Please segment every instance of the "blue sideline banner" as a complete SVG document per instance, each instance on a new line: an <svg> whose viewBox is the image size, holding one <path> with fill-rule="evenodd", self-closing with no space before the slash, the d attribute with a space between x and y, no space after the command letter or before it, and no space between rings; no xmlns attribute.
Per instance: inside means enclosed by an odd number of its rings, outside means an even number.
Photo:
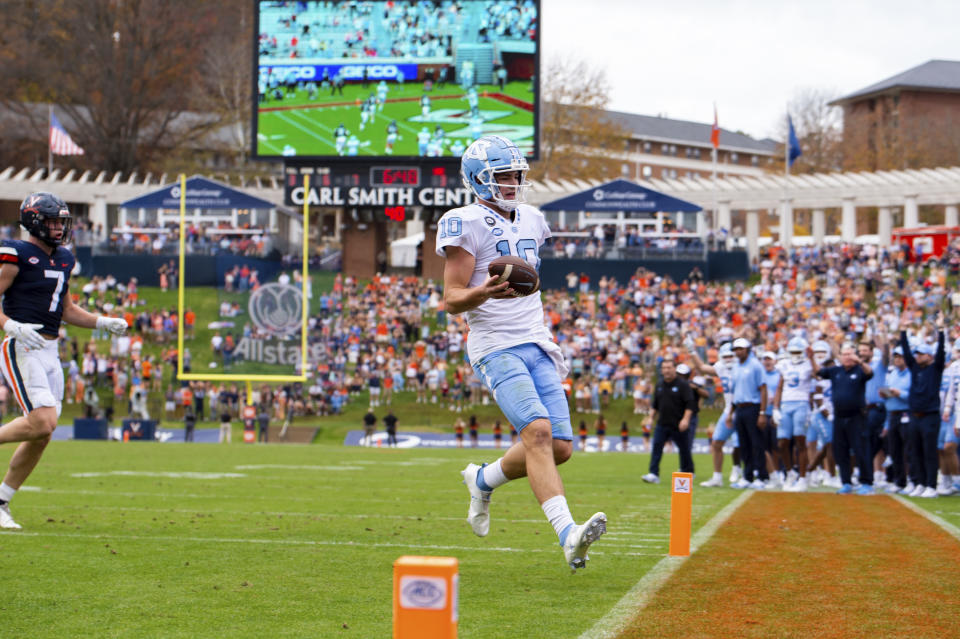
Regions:
<svg viewBox="0 0 960 639"><path fill-rule="evenodd" d="M451 433L411 432L397 432L397 448L439 448L446 449L457 448L457 438ZM604 452L622 452L622 442L619 434L605 437L603 448ZM351 430L344 439L344 446L361 446L364 435L362 430ZM630 437L627 450L623 452L640 453L648 452L641 437ZM477 448L496 450L496 442L492 434L482 434L478 436ZM692 453L697 454L705 454L711 452L707 439L697 438L694 442ZM372 447L387 447L386 432L378 432L373 436ZM586 452L597 452L597 438L591 434L586 441ZM511 444L509 435L504 433L500 448L505 451ZM465 434L463 441L463 448L471 448L471 443L469 436ZM580 451L579 437L574 436L575 450Z"/></svg>

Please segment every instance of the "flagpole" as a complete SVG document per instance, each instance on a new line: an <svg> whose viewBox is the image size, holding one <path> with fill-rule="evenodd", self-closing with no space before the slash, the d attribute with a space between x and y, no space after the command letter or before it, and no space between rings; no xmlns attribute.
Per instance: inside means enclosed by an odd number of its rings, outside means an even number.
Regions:
<svg viewBox="0 0 960 639"><path fill-rule="evenodd" d="M717 189L718 151L718 146L711 144L712 162L712 174L713 206L713 214L711 222L711 227L714 232L719 232L718 194ZM714 102L714 114L715 116L714 127L718 127L716 104ZM719 133L717 137L719 140Z"/></svg>
<svg viewBox="0 0 960 639"><path fill-rule="evenodd" d="M52 128L53 111L53 107L52 103L48 105L48 127L47 131L48 141L48 170L47 177L52 176L53 166L53 159L52 146L50 142L50 132Z"/></svg>

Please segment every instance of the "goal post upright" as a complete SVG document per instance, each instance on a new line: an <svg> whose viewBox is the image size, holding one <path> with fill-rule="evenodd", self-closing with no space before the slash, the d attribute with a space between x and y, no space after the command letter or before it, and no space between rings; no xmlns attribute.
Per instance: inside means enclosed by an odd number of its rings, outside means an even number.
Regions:
<svg viewBox="0 0 960 639"><path fill-rule="evenodd" d="M186 175L181 173L180 179L179 246L179 257L177 342L177 379L188 381L222 381L245 382L248 393L248 404L252 399L252 382L307 382L308 353L307 346L308 337L307 333L309 310L308 280L309 270L309 202L305 199L303 204L302 241L301 298L301 326L300 375L204 373L185 373L183 369L184 353L185 272L186 222ZM309 175L304 175L305 187L309 188Z"/></svg>

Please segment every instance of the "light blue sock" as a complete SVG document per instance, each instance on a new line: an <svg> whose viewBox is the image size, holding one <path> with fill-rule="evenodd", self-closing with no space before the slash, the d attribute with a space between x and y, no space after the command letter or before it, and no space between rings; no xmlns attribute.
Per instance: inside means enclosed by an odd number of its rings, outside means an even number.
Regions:
<svg viewBox="0 0 960 639"><path fill-rule="evenodd" d="M502 463L503 457L490 464L483 464L477 473L477 484L480 489L484 491L491 491L509 482L510 481L503 472Z"/></svg>
<svg viewBox="0 0 960 639"><path fill-rule="evenodd" d="M476 477L476 481L477 485L482 491L490 492L494 489L488 485L484 480L483 471L487 464L483 464L480 469L478 469Z"/></svg>

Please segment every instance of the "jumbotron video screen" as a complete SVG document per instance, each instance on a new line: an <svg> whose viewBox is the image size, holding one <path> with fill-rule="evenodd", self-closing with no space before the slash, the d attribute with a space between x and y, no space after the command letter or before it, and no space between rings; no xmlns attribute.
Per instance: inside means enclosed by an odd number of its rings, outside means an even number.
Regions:
<svg viewBox="0 0 960 639"><path fill-rule="evenodd" d="M516 142L529 159L537 159L537 93L540 4L538 0L446 0L424 1L377 0L277 1L255 1L257 17L253 154L260 159L370 159L458 158L469 144L482 135L500 134Z"/></svg>

